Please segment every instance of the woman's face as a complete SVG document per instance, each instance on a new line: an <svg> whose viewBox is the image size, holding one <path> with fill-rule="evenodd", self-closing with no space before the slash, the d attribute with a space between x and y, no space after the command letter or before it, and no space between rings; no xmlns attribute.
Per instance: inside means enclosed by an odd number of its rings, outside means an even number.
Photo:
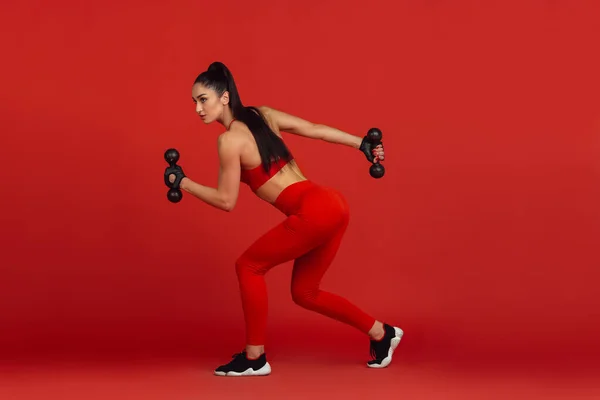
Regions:
<svg viewBox="0 0 600 400"><path fill-rule="evenodd" d="M229 100L228 96L228 92L223 93L223 95L219 97L217 93L213 90L208 88L198 83L193 85L192 90L192 98L196 105L196 112L204 122L206 125L222 117L224 108L227 106Z"/></svg>

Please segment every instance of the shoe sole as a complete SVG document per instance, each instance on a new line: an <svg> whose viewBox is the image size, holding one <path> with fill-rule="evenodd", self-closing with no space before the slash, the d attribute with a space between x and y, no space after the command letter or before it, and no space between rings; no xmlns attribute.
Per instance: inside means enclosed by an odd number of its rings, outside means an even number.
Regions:
<svg viewBox="0 0 600 400"><path fill-rule="evenodd" d="M403 330L397 327L394 327L395 333L395 337L391 339L391 343L388 352L388 356L384 358L380 364L367 364L368 367L373 368L384 368L388 366L392 361L392 356L395 350L399 345L404 333Z"/></svg>
<svg viewBox="0 0 600 400"><path fill-rule="evenodd" d="M214 371L214 374L218 376L238 377L249 376L265 376L271 374L271 365L267 362L264 366L257 370L256 371L250 368L242 372L238 372L230 371L226 373L221 371Z"/></svg>

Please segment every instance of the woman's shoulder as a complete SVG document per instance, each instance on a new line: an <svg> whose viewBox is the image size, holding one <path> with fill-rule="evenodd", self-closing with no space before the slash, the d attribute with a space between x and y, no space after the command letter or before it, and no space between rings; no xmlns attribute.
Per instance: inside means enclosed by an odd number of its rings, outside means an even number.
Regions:
<svg viewBox="0 0 600 400"><path fill-rule="evenodd" d="M230 147L242 147L248 144L252 136L251 133L246 125L240 121L234 121L230 128L222 133L218 137L218 145L226 145Z"/></svg>
<svg viewBox="0 0 600 400"><path fill-rule="evenodd" d="M238 124L234 123L229 129L221 133L218 137L218 143L236 143L244 141L247 137L246 130L247 132L247 127L243 124Z"/></svg>
<svg viewBox="0 0 600 400"><path fill-rule="evenodd" d="M258 109L269 126L275 133L279 135L279 129L276 118L276 114L277 110L271 106L265 105L255 107Z"/></svg>
<svg viewBox="0 0 600 400"><path fill-rule="evenodd" d="M271 107L267 105L261 105L256 107L261 113L266 114L270 114L274 109Z"/></svg>

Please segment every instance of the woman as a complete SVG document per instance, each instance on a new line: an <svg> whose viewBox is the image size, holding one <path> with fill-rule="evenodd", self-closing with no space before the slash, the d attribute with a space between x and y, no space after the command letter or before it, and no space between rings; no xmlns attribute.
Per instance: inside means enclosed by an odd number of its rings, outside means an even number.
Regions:
<svg viewBox="0 0 600 400"><path fill-rule="evenodd" d="M192 97L196 105L196 112L206 124L217 121L228 129L217 138L220 169L217 188L204 186L186 177L181 167L168 167L165 172L172 187L178 188L221 210L230 211L236 206L240 182L246 183L257 196L280 210L288 217L253 243L235 262L246 326L246 348L228 363L217 368L214 374L231 376L267 375L272 371L264 350L267 318L267 293L264 275L274 266L294 259L291 288L292 299L296 304L354 327L369 336L372 360L366 364L373 368L383 368L389 364L403 334L401 329L378 321L342 297L319 289L321 279L334 258L348 224L349 212L347 203L339 192L316 184L304 176L281 138L280 132L284 131L314 139L350 146L361 150L371 163L384 159L383 146L372 149L366 140L323 125L316 124L268 107L245 107L242 103L232 75L224 64L215 62L195 79L192 89Z"/></svg>

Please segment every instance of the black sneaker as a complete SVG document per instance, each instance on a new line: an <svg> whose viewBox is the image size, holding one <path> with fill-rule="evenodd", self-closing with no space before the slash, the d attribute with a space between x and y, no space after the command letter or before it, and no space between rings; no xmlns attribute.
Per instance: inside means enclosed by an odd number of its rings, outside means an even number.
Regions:
<svg viewBox="0 0 600 400"><path fill-rule="evenodd" d="M370 342L370 353L373 359L367 363L367 366L373 368L385 368L392 362L392 354L399 344L403 334L402 329L385 324L384 327L385 332L383 337L380 341L372 340Z"/></svg>
<svg viewBox="0 0 600 400"><path fill-rule="evenodd" d="M270 365L267 361L264 353L256 360L249 360L245 351L232 355L233 360L226 364L218 367L214 372L215 375L222 376L260 376L269 375L271 371Z"/></svg>

